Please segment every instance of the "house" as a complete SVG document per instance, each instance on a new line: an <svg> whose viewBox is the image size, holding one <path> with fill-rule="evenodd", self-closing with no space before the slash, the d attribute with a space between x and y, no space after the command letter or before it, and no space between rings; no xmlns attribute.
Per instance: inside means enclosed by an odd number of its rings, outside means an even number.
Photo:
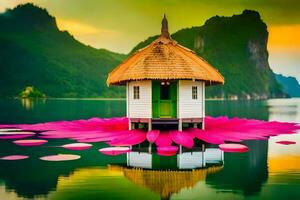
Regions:
<svg viewBox="0 0 300 200"><path fill-rule="evenodd" d="M170 37L168 30L168 23L165 15L162 21L161 35L149 45L137 51L117 67L108 75L107 85L126 85L127 116L129 120L129 130L143 126L147 126L150 131L153 126L173 124L180 130L187 125L204 129L205 105L205 87L218 84L224 84L224 79L222 75L206 61L197 55L191 50L180 45Z"/></svg>

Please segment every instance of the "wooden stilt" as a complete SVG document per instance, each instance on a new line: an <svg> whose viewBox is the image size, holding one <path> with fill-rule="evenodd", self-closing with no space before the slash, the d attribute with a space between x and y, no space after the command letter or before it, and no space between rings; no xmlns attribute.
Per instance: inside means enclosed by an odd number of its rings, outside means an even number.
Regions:
<svg viewBox="0 0 300 200"><path fill-rule="evenodd" d="M152 152L152 143L149 143L148 151L150 155Z"/></svg>
<svg viewBox="0 0 300 200"><path fill-rule="evenodd" d="M130 153L129 152L125 153L127 154L127 160L126 158L127 162L127 166L130 166Z"/></svg>
<svg viewBox="0 0 300 200"><path fill-rule="evenodd" d="M128 123L129 130L132 130L132 124L130 119L128 119L128 121L129 125Z"/></svg>
<svg viewBox="0 0 300 200"><path fill-rule="evenodd" d="M194 123L193 126L193 128L197 128L197 123Z"/></svg>
<svg viewBox="0 0 300 200"><path fill-rule="evenodd" d="M148 131L151 131L152 129L152 119L149 119L148 124Z"/></svg>
<svg viewBox="0 0 300 200"><path fill-rule="evenodd" d="M206 166L205 157L205 146L206 145L202 144L202 167L205 167Z"/></svg>
<svg viewBox="0 0 300 200"><path fill-rule="evenodd" d="M178 131L182 131L182 119L179 119L178 124Z"/></svg>

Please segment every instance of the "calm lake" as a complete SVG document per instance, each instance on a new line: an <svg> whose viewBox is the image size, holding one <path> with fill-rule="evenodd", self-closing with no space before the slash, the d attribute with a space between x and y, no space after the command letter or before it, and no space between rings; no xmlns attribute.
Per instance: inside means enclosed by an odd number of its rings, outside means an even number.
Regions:
<svg viewBox="0 0 300 200"><path fill-rule="evenodd" d="M55 147L71 142L67 140L51 140L46 145L39 147L20 147L15 145L9 140L0 140L0 157L13 154L24 154L29 155L30 159L15 161L0 161L0 200L21 199L51 199L55 200L70 199L144 199L252 199L300 199L300 134L271 137L268 141L243 141L250 149L247 153L224 153L223 165L201 170L170 171L154 170L141 170L122 168L128 161L126 155L114 156L107 156L98 152L99 148L107 146L103 143L94 143L92 149L84 151L76 151L75 154L81 155L81 159L72 161L60 162L50 162L39 160L40 156L62 153L75 153L73 151ZM32 123L63 120L86 119L93 117L101 117L105 118L125 116L126 104L124 100L104 100L90 99L86 100L70 99L52 99L31 101L27 100L14 100L0 99L0 124L15 123ZM206 101L206 114L212 116L222 116L252 118L270 121L300 122L300 99L274 99L265 101ZM283 139L297 141L296 145L281 145L274 142Z"/></svg>

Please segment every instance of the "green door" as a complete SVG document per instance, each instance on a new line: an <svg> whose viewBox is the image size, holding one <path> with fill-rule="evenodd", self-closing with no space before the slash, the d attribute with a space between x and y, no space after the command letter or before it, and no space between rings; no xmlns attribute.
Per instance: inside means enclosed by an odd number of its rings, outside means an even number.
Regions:
<svg viewBox="0 0 300 200"><path fill-rule="evenodd" d="M152 81L152 106L153 118L176 118L177 114L177 81Z"/></svg>
<svg viewBox="0 0 300 200"><path fill-rule="evenodd" d="M178 169L177 166L177 156L160 156L156 154L152 154L152 169L154 170L171 169Z"/></svg>

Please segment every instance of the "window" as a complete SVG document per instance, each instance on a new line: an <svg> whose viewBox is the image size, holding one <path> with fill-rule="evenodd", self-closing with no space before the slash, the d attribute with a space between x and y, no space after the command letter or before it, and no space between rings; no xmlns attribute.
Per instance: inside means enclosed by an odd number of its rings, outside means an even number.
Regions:
<svg viewBox="0 0 300 200"><path fill-rule="evenodd" d="M135 99L139 99L140 97L140 95L139 86L134 86L133 89L133 98Z"/></svg>
<svg viewBox="0 0 300 200"><path fill-rule="evenodd" d="M198 95L197 86L192 86L192 99L198 99Z"/></svg>
<svg viewBox="0 0 300 200"><path fill-rule="evenodd" d="M160 87L160 99L163 100L169 100L171 99L170 90L170 83L168 82L161 82Z"/></svg>

